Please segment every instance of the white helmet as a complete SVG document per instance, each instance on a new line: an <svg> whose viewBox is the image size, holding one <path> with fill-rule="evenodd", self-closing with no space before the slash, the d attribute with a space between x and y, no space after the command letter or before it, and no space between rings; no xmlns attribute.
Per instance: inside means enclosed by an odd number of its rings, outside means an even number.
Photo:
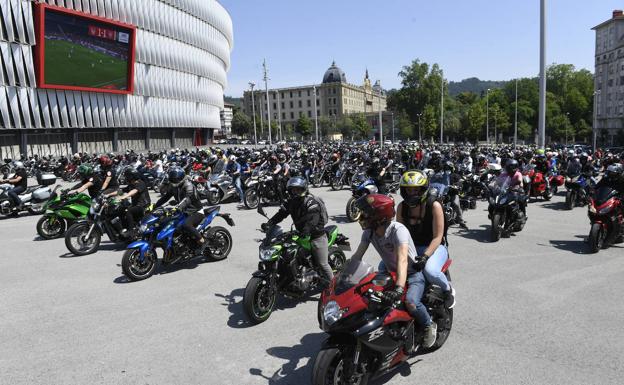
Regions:
<svg viewBox="0 0 624 385"><path fill-rule="evenodd" d="M23 163L24 162L19 161L15 161L17 162L14 162L14 166L16 170L24 169L25 167Z"/></svg>

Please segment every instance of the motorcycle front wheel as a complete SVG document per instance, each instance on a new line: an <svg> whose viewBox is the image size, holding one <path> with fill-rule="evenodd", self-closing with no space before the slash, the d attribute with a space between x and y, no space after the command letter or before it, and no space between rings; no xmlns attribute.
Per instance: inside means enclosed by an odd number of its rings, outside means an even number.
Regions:
<svg viewBox="0 0 624 385"><path fill-rule="evenodd" d="M351 197L348 201L346 207L346 216L349 220L351 222L357 222L361 214L359 210L355 207L355 203L357 199L355 197Z"/></svg>
<svg viewBox="0 0 624 385"><path fill-rule="evenodd" d="M320 174L315 174L312 179L311 182L314 188L322 187L323 183L323 179L321 174L319 173Z"/></svg>
<svg viewBox="0 0 624 385"><path fill-rule="evenodd" d="M604 247L604 241L606 237L606 234L601 224L596 223L592 224L588 239L589 248L592 253L596 253Z"/></svg>
<svg viewBox="0 0 624 385"><path fill-rule="evenodd" d="M349 382L344 372L345 366L345 362L348 358L344 352L345 348L333 347L322 348L317 355L314 364L312 376L312 385L335 385L348 384L366 385L369 381L370 374L368 373L359 378L357 382Z"/></svg>
<svg viewBox="0 0 624 385"><path fill-rule="evenodd" d="M251 322L255 324L259 324L267 320L270 316L275 307L277 296L277 288L271 287L271 283L268 279L260 277L252 277L249 281L246 287L243 298L243 306L245 313Z"/></svg>
<svg viewBox="0 0 624 385"><path fill-rule="evenodd" d="M565 208L568 210L572 210L574 208L576 197L574 192L572 191L568 191L566 194L565 204Z"/></svg>
<svg viewBox="0 0 624 385"><path fill-rule="evenodd" d="M344 253L340 248L336 246L331 246L328 251L328 262L334 274L336 274L341 271L344 267L346 263L346 257Z"/></svg>
<svg viewBox="0 0 624 385"><path fill-rule="evenodd" d="M78 256L82 256L93 253L98 250L101 240L101 235L97 229L93 228L89 237L90 238L86 238L90 230L94 226L94 222L79 222L70 226L65 235L65 243L68 250L73 254Z"/></svg>
<svg viewBox="0 0 624 385"><path fill-rule="evenodd" d="M502 218L500 214L499 215L498 213L493 215L492 219L491 228L491 240L492 242L496 242L500 240L502 234L503 228Z"/></svg>
<svg viewBox="0 0 624 385"><path fill-rule="evenodd" d="M344 185L343 179L340 177L336 177L332 179L331 184L331 189L335 191L338 191L343 189Z"/></svg>
<svg viewBox="0 0 624 385"><path fill-rule="evenodd" d="M209 204L213 206L217 205L221 202L222 196L221 192L217 190L218 191L208 191L207 194L207 199Z"/></svg>
<svg viewBox="0 0 624 385"><path fill-rule="evenodd" d="M259 204L259 200L258 191L256 188L250 188L244 192L243 201L245 206L249 209L255 209L257 208Z"/></svg>
<svg viewBox="0 0 624 385"><path fill-rule="evenodd" d="M57 238L61 236L65 233L67 227L67 223L65 220L54 215L49 214L41 217L38 221L36 227L37 232L42 239L48 240Z"/></svg>
<svg viewBox="0 0 624 385"><path fill-rule="evenodd" d="M130 281L138 281L146 279L150 277L154 274L157 261L157 256L154 250L146 250L143 261L140 261L140 249L129 249L124 252L121 263L123 273Z"/></svg>
<svg viewBox="0 0 624 385"><path fill-rule="evenodd" d="M206 240L208 244L204 250L204 254L207 259L213 261L219 261L227 258L232 248L232 237L230 233L226 228L220 226L210 227L205 236Z"/></svg>

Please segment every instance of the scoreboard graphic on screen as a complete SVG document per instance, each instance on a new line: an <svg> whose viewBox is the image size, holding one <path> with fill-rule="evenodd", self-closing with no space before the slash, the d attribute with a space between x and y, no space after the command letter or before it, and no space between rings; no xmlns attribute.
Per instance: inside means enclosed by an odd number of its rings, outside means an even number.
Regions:
<svg viewBox="0 0 624 385"><path fill-rule="evenodd" d="M134 68L135 40L136 28L133 26L59 7L39 3L36 8L37 16L37 36L40 43L37 47L36 59L39 88L48 88L116 93L127 94L132 93Z"/></svg>

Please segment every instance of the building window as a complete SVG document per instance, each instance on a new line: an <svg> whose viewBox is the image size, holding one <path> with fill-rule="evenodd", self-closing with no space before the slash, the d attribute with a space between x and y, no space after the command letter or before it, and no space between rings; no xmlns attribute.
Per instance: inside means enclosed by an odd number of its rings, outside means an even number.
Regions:
<svg viewBox="0 0 624 385"><path fill-rule="evenodd" d="M317 110L317 116L318 116L322 115L320 114L320 110Z"/></svg>
<svg viewBox="0 0 624 385"><path fill-rule="evenodd" d="M294 106L293 101L290 101L289 104L291 109L295 107Z"/></svg>
<svg viewBox="0 0 624 385"><path fill-rule="evenodd" d="M273 106L273 110L276 110L277 109L277 105L274 101Z"/></svg>
<svg viewBox="0 0 624 385"><path fill-rule="evenodd" d="M286 119L286 115L283 111L282 113L282 120L285 120Z"/></svg>
<svg viewBox="0 0 624 385"><path fill-rule="evenodd" d="M298 91L298 96L301 97L302 96L301 91Z"/></svg>
<svg viewBox="0 0 624 385"><path fill-rule="evenodd" d="M301 108L302 106L302 102L300 99L298 102L298 107Z"/></svg>
<svg viewBox="0 0 624 385"><path fill-rule="evenodd" d="M320 102L319 101L317 98L316 103L317 108L318 107Z"/></svg>
<svg viewBox="0 0 624 385"><path fill-rule="evenodd" d="M284 109L285 107L285 103L283 102L281 102L281 108Z"/></svg>
<svg viewBox="0 0 624 385"><path fill-rule="evenodd" d="M311 107L311 100L308 99L307 102L307 107Z"/></svg>
<svg viewBox="0 0 624 385"><path fill-rule="evenodd" d="M308 117L311 118L312 117L312 113L309 109L307 112L308 113Z"/></svg>
<svg viewBox="0 0 624 385"><path fill-rule="evenodd" d="M294 97L293 96L292 90L290 93L290 98Z"/></svg>
<svg viewBox="0 0 624 385"><path fill-rule="evenodd" d="M281 94L281 99L284 99L284 93L283 92L279 93Z"/></svg>
<svg viewBox="0 0 624 385"><path fill-rule="evenodd" d="M303 116L303 112L301 111L299 111L299 117L301 118Z"/></svg>
<svg viewBox="0 0 624 385"><path fill-rule="evenodd" d="M308 88L307 92L307 96L310 96L310 91Z"/></svg>
<svg viewBox="0 0 624 385"><path fill-rule="evenodd" d="M295 118L294 113L295 112L290 112L290 118L293 119Z"/></svg>

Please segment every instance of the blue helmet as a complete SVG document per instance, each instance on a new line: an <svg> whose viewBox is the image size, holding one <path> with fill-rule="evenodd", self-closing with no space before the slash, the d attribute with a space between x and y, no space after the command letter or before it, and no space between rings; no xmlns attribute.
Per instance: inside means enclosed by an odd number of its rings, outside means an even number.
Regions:
<svg viewBox="0 0 624 385"><path fill-rule="evenodd" d="M175 168L170 169L168 173L168 180L170 184L174 186L178 186L182 184L184 180L186 175L184 170L182 168L178 167L173 167Z"/></svg>

